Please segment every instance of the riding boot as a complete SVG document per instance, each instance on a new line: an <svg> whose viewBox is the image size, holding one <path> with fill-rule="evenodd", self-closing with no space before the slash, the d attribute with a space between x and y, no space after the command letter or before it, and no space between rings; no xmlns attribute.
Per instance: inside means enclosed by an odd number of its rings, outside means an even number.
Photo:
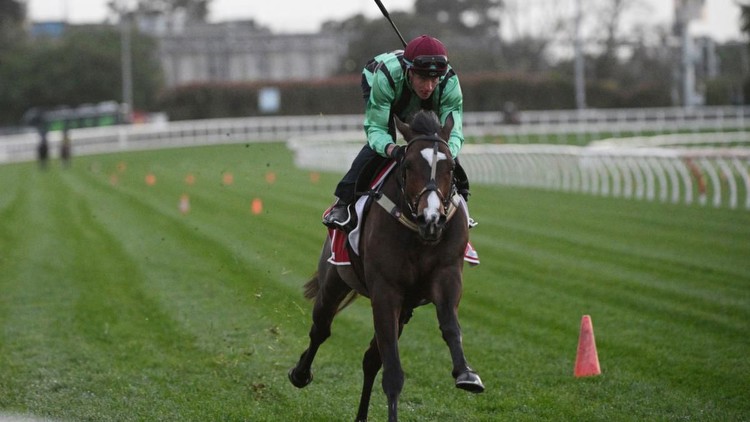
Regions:
<svg viewBox="0 0 750 422"><path fill-rule="evenodd" d="M331 209L323 218L323 224L330 228L344 229L352 220L349 203L342 200L338 199Z"/></svg>

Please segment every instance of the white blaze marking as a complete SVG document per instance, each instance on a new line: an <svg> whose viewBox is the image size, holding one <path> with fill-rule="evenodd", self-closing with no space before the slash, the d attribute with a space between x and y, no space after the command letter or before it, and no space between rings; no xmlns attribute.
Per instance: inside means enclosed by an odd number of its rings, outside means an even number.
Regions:
<svg viewBox="0 0 750 422"><path fill-rule="evenodd" d="M432 163L434 153L432 148L426 148L421 151L421 154L426 161L431 165ZM438 152L437 157L438 161L447 159L446 155L442 152Z"/></svg>
<svg viewBox="0 0 750 422"><path fill-rule="evenodd" d="M427 198L427 207L422 211L426 222L434 222L438 220L440 216L441 202L437 192L430 192ZM434 151L432 148L426 148L421 151L421 154L426 161L432 166L433 165ZM438 161L447 159L446 155L442 152L438 152L437 157L436 166Z"/></svg>
<svg viewBox="0 0 750 422"><path fill-rule="evenodd" d="M441 203L439 197L435 191L429 193L427 200L427 207L423 211L425 221L430 222L435 222L439 220L440 214L439 212Z"/></svg>

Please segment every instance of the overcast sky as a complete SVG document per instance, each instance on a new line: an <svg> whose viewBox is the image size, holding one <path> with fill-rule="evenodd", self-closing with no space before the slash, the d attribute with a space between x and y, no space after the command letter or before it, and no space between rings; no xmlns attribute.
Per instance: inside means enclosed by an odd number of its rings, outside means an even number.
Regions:
<svg viewBox="0 0 750 422"><path fill-rule="evenodd" d="M274 32L316 32L321 23L327 20L340 20L358 13L362 13L370 17L378 17L380 13L373 0L211 0L210 21L253 19L259 24L270 27ZM27 0L29 14L32 20L68 20L75 23L100 22L106 17L106 0ZM719 41L741 38L738 27L739 9L734 0L706 0L703 17L693 24L693 33L709 34ZM651 12L643 15L643 20L648 22L666 24L672 21L674 0L641 0L649 5ZM414 0L381 0L389 11L412 10ZM558 0L525 0L531 5ZM583 0L584 4L597 0ZM120 0L127 2L132 0Z"/></svg>

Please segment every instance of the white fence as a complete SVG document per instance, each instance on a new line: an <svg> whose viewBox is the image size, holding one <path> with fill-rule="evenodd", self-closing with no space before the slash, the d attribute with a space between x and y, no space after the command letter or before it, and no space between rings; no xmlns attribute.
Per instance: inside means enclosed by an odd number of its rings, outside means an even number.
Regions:
<svg viewBox="0 0 750 422"><path fill-rule="evenodd" d="M573 134L584 140L598 139L625 134L631 135L693 131L746 131L750 118L750 107L703 107L699 108L652 108L644 109L529 111L520 114L521 125L504 125L504 116L499 112L465 113L464 118L464 131L467 136L498 136L506 143L526 143L530 141L555 144L566 143L565 134ZM151 124L70 130L74 151L78 155L129 150L261 141L282 141L292 137L307 134L349 132L360 132L356 139L362 140L362 115L280 116L151 123ZM39 139L35 132L20 135L0 136L0 163L34 160ZM61 132L51 132L49 136L50 147L55 151L60 141Z"/></svg>
<svg viewBox="0 0 750 422"><path fill-rule="evenodd" d="M609 148L544 145L469 145L462 153L462 162L474 183L499 183L510 185L558 190L607 196L676 203L711 205L717 207L744 208L750 210L750 148L721 149Z"/></svg>
<svg viewBox="0 0 750 422"><path fill-rule="evenodd" d="M561 143L566 139L563 135L574 134L585 140L614 137L693 132L723 132L731 130L745 131L750 123L750 107L696 107L690 108L599 109L523 112L520 116L521 124L501 126L502 120L499 113L472 113L466 120L466 125L474 135L486 134L491 135L502 134L511 143L524 143L531 137L535 137L534 141L554 144Z"/></svg>
<svg viewBox="0 0 750 422"><path fill-rule="evenodd" d="M717 207L744 208L750 210L750 148L705 148L625 147L604 144L586 147L542 144L530 145L467 144L463 147L460 159L472 183L519 186L607 196L676 203L710 205ZM295 165L312 170L344 172L363 144L350 141L357 133L342 133L335 137L323 135L297 137L289 140L288 145L295 153ZM732 134L707 134L708 140L750 144L750 133L737 132ZM694 142L699 136L688 134L686 143ZM668 142L677 143L679 136L675 134ZM641 141L647 138L639 138L633 141Z"/></svg>
<svg viewBox="0 0 750 422"><path fill-rule="evenodd" d="M470 136L492 136L515 145L465 145L461 155L463 164L473 183L504 184L638 199L690 204L694 203L750 209L750 149L736 145L750 145L750 108L742 107L685 108L524 112L519 125L505 125L502 113L466 113L464 117L465 135ZM361 115L305 116L219 119L71 130L74 154L79 155L135 150L217 144L278 141L288 140L298 166L311 169L344 172L364 141ZM0 137L0 163L35 160L38 134L26 134ZM580 139L599 139L627 134L630 138L601 140L586 147L563 145L571 134ZM54 152L60 141L60 132L49 134L50 145ZM732 148L705 148L716 145L734 146Z"/></svg>
<svg viewBox="0 0 750 422"><path fill-rule="evenodd" d="M83 155L123 151L233 143L281 141L296 135L315 133L338 132L362 127L362 117L357 115L344 116L306 116L214 119L171 122L78 129L71 130L70 135L75 155ZM0 163L32 160L36 159L36 149L39 142L39 134L29 133L0 137ZM62 136L61 132L50 132L47 139L52 150L57 150Z"/></svg>

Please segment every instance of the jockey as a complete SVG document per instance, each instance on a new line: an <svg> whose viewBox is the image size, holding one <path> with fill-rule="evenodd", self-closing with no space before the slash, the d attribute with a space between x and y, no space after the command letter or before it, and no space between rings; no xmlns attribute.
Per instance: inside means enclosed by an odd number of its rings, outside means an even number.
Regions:
<svg viewBox="0 0 750 422"><path fill-rule="evenodd" d="M449 64L445 46L437 39L423 34L408 43L403 51L399 50L381 54L372 59L363 70L362 86L366 104L364 126L368 141L353 161L349 170L337 186L335 192L337 199L330 211L324 216L323 223L330 228L344 228L352 219L349 206L356 198L355 185L363 168L375 157L396 158L404 147L396 145L396 132L393 115L405 122L415 112L421 109L434 110L443 125L447 117L452 113L454 124L448 143L453 157L457 158L464 141L462 126L463 98L458 78ZM458 189L464 188L462 194L468 196L468 184L462 171L456 171L456 177L460 179Z"/></svg>

